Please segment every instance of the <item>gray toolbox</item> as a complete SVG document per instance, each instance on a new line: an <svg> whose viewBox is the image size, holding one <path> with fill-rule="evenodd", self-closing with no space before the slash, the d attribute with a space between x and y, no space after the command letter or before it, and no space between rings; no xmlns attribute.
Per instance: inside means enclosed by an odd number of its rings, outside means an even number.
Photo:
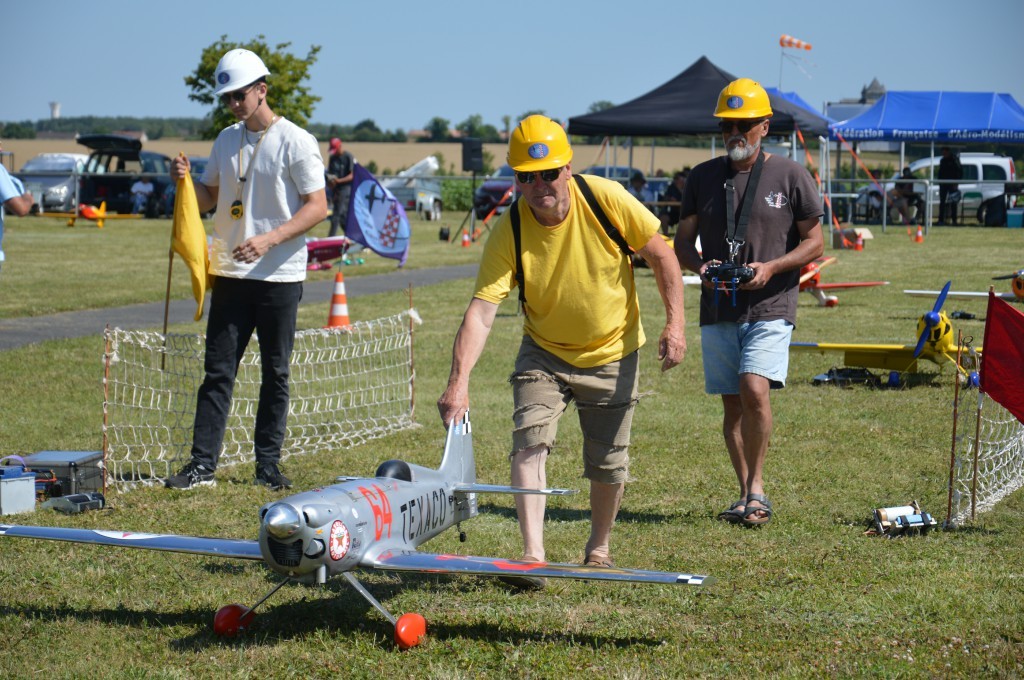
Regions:
<svg viewBox="0 0 1024 680"><path fill-rule="evenodd" d="M62 495L100 491L104 491L104 468L102 451L50 451L38 452L24 457L27 468L40 471L52 470L61 488Z"/></svg>

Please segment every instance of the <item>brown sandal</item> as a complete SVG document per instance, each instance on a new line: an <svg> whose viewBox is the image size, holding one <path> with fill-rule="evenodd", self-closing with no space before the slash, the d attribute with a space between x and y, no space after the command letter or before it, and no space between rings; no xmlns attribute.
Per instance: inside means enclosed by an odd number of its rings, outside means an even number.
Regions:
<svg viewBox="0 0 1024 680"><path fill-rule="evenodd" d="M595 554L590 554L585 558L584 566L592 567L613 568L614 565L610 557L602 557Z"/></svg>

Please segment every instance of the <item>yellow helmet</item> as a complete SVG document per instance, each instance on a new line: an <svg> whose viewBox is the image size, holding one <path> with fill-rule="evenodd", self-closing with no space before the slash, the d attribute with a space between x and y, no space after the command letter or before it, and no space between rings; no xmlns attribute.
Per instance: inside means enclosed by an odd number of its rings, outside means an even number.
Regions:
<svg viewBox="0 0 1024 680"><path fill-rule="evenodd" d="M531 115L519 123L511 135L507 155L507 162L514 170L524 172L537 171L564 167L571 161L573 153L566 134L562 126L553 120L543 115Z"/></svg>
<svg viewBox="0 0 1024 680"><path fill-rule="evenodd" d="M760 84L748 78L740 78L729 83L720 93L716 110L714 116L721 118L743 119L766 118L773 115L768 94Z"/></svg>

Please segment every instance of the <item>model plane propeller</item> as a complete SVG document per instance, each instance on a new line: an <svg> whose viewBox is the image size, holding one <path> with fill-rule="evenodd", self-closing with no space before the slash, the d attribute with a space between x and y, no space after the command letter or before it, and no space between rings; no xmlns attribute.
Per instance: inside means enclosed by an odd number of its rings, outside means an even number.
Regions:
<svg viewBox="0 0 1024 680"><path fill-rule="evenodd" d="M417 550L418 546L455 525L460 531L460 540L466 540L460 523L477 515L477 493L565 495L576 492L563 489L529 489L507 486L477 484L469 416L450 424L440 468L432 469L398 460L384 461L371 478L341 477L334 484L269 502L260 508L258 539L248 540L32 526L0 525L0 537L20 537L197 554L218 557L260 561L284 579L251 608L236 604L224 606L214 616L214 631L219 635L235 635L252 625L255 609L286 583L320 584L339 574L394 626L394 641L403 650L417 645L426 632L426 620L417 612L394 617L352 574L357 569L493 576L529 576L682 585L708 585L715 579L703 575L512 560L451 554L433 554Z"/></svg>
<svg viewBox="0 0 1024 680"><path fill-rule="evenodd" d="M947 314L941 311L951 285L951 280L939 292L932 309L919 319L917 327L917 339L915 345L794 342L790 344L790 350L827 352L829 351L844 352L844 363L848 366L872 368L911 373L918 372L918 359L926 359L939 365L948 360L973 384L977 384L977 372L971 364L973 355L969 355L962 366L957 360L957 348L954 342L952 325ZM982 348L976 348L976 353L980 354Z"/></svg>
<svg viewBox="0 0 1024 680"><path fill-rule="evenodd" d="M841 282L821 282L821 269L837 261L837 257L831 256L818 259L800 269L799 290L809 292L818 302L818 306L833 307L838 306L838 296L827 294L827 291L888 285L889 281Z"/></svg>
<svg viewBox="0 0 1024 680"><path fill-rule="evenodd" d="M1002 299L1024 303L1024 268L1011 274L992 277L992 280L1011 280L1011 292L996 294ZM947 297L958 299L988 298L989 292L950 291ZM917 297L930 297L936 294L936 291L914 290L904 290L905 294Z"/></svg>

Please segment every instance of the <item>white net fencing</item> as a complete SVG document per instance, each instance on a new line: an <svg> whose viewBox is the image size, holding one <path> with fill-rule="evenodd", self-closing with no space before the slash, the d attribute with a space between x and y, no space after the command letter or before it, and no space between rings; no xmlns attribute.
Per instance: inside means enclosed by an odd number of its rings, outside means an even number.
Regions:
<svg viewBox="0 0 1024 680"><path fill-rule="evenodd" d="M945 525L953 527L976 520L976 515L991 509L998 501L1024 486L1024 425L998 403L979 390L960 390L956 407L949 490L949 511Z"/></svg>
<svg viewBox="0 0 1024 680"><path fill-rule="evenodd" d="M414 426L413 405L412 324L421 322L414 308L391 317L357 322L348 327L297 331L291 364L289 413L282 457L346 448ZM108 488L119 489L160 483L190 459L196 392L204 377L204 336L107 329L105 358L104 445ZM254 461L252 439L261 378L258 346L254 336L239 367L219 467Z"/></svg>

